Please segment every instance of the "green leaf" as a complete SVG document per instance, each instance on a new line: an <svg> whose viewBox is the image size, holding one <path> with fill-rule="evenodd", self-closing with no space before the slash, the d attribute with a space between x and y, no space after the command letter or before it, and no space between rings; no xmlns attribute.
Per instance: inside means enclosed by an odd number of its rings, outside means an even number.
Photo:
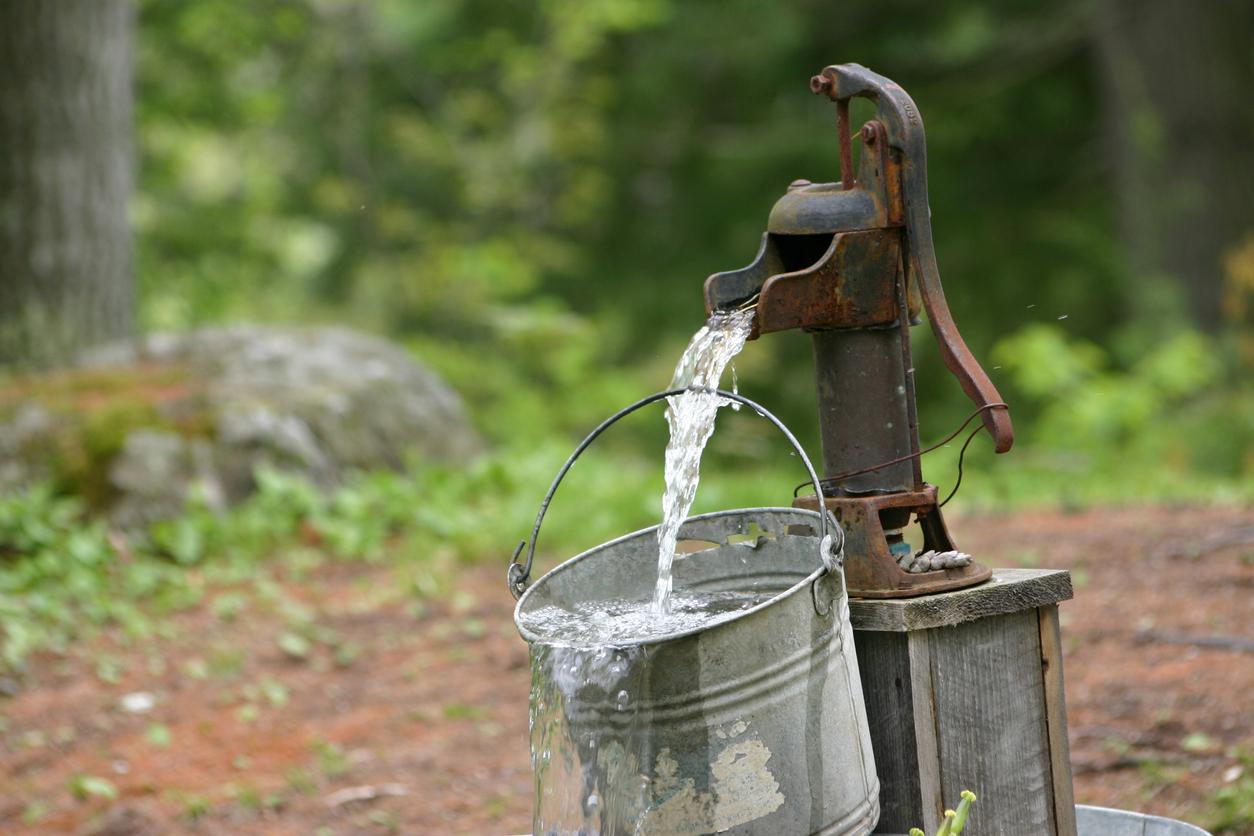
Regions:
<svg viewBox="0 0 1254 836"><path fill-rule="evenodd" d="M310 641L298 633L287 631L280 635L277 641L279 648L288 656L296 659L305 660L309 655L312 648Z"/></svg>
<svg viewBox="0 0 1254 836"><path fill-rule="evenodd" d="M89 797L97 797L115 801L118 795L116 788L111 782L103 778L82 773L77 773L68 780L68 787L72 795L79 800L84 800Z"/></svg>
<svg viewBox="0 0 1254 836"><path fill-rule="evenodd" d="M145 738L150 744L159 748L168 748L171 744L172 738L171 733L168 727L162 724L152 724L146 729Z"/></svg>

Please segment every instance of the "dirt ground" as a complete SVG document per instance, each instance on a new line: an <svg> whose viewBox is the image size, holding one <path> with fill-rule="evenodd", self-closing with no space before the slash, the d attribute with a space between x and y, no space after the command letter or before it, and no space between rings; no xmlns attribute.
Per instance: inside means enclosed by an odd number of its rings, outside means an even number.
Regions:
<svg viewBox="0 0 1254 836"><path fill-rule="evenodd" d="M290 633L283 608L260 605L275 590L247 589L173 617L166 637L127 642L119 631L70 656L44 656L0 704L0 833L167 834L524 833L530 825L531 785L527 736L528 669L525 647L513 630L503 565L465 570L441 602L418 609L385 566L329 564L281 583L282 591L315 614L318 631L309 639ZM1216 815L1216 793L1250 784L1254 751L1254 511L1210 508L1035 513L950 520L958 544L991 565L1070 568L1077 596L1062 606L1070 734L1077 800L1204 822ZM978 804L969 831L979 835Z"/></svg>

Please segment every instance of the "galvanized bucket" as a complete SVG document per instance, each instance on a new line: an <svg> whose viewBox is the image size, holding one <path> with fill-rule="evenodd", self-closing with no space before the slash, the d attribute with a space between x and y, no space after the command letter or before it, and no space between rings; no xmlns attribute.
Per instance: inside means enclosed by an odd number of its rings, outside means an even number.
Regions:
<svg viewBox="0 0 1254 836"><path fill-rule="evenodd" d="M812 511L780 507L726 511L689 518L681 530L680 541L699 541L704 548L675 558L675 588L773 594L767 601L706 629L677 633L639 645L650 656L650 671L635 707L649 731L650 745L640 755L639 769L648 783L644 808L629 821L605 822L602 831L648 834L866 834L872 830L879 816L878 787L859 677L841 565L843 537L835 520ZM611 417L586 438L555 479L538 515L526 564L511 564L510 588L520 596L515 613L516 625L535 653L541 637L526 629L525 615L545 606L571 607L582 601L607 599L650 600L657 575L656 526L627 535L569 559L527 588L527 577L540 524L553 493L575 458L607 427L633 410L683 390L674 390L649 397ZM619 708L608 699L581 704L569 723L584 730L611 729L623 722ZM737 394L719 391L724 398L750 406L786 434L818 490L818 478L803 450L786 427L762 407Z"/></svg>

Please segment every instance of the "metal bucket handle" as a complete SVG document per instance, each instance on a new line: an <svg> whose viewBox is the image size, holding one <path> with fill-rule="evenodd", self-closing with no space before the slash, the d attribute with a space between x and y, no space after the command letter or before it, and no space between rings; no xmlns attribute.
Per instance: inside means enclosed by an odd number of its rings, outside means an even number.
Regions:
<svg viewBox="0 0 1254 836"><path fill-rule="evenodd" d="M582 453L603 432L620 419L654 402L690 391L713 393L724 399L736 402L749 407L772 423L786 438L803 463L817 496L822 496L820 480L803 448L789 429L775 416L764 407L753 401L736 393L720 389L713 390L688 387L659 392L644 398L622 409L602 422L581 442L562 466L541 503L529 541L521 541L515 551L507 573L507 581L511 592L516 600L526 591L535 554L539 532L549 505L560 483ZM829 522L830 512L820 513L820 556L826 572L839 567L843 560L844 532L834 519ZM519 564L518 558L524 548L529 548L525 564Z"/></svg>

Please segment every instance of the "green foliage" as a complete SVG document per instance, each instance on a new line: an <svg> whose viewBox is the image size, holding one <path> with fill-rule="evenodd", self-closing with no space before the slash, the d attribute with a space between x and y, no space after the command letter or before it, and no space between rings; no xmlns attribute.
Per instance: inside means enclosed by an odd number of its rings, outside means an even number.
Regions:
<svg viewBox="0 0 1254 836"><path fill-rule="evenodd" d="M144 322L170 329L241 318L345 321L391 335L444 375L469 402L475 421L508 462L584 431L609 412L666 382L679 347L701 321L700 283L707 274L749 261L774 198L798 175L818 180L836 177L830 106L806 92L807 76L827 62L856 60L893 77L913 94L928 124L930 200L947 295L965 336L1012 403L1020 441L1012 458L994 463L977 440L960 503L1240 497L1251 466L1249 417L1248 335L1214 341L1163 327L1173 298L1169 279L1132 276L1115 242L1116 219L1107 172L1089 148L1101 116L1088 40L1090 5L1021 2L914 4L906 15L879 6L832 11L814 0L758 4L735 0L560 0L503 6L483 0L279 2L143 0L140 7L138 130L142 160L137 216ZM773 335L749 346L740 363L742 384L817 449L807 340ZM915 343L920 418L937 438L971 408L920 330ZM323 533L334 550L377 553L385 524L325 521ZM161 533L163 549L190 564L215 547L182 522ZM1233 324L1244 320L1251 262L1245 250L1229 259ZM935 482L952 482L957 448L928 462ZM662 437L657 424L623 432L637 453ZM737 437L752 450L768 434L749 429Z"/></svg>
<svg viewBox="0 0 1254 836"><path fill-rule="evenodd" d="M1212 802L1214 810L1208 829L1217 834L1230 833L1234 834L1248 832L1249 828L1254 827L1254 778L1246 775L1231 784L1218 790L1213 797Z"/></svg>
<svg viewBox="0 0 1254 836"><path fill-rule="evenodd" d="M68 789L77 800L84 800L95 797L111 801L116 799L118 794L114 785L106 779L81 773L77 773L68 780Z"/></svg>
<svg viewBox="0 0 1254 836"><path fill-rule="evenodd" d="M299 478L264 468L256 473L257 493L234 509L220 514L195 501L182 516L153 524L146 532L124 536L90 515L81 502L44 486L0 497L0 667L19 670L29 653L46 648L67 653L79 640L108 625L120 626L131 635L150 635L162 614L199 604L212 591L210 608L218 618L231 619L250 604L236 584L264 589L266 576L282 571L299 571L320 553L339 560L391 561L398 575L398 588L411 590L417 601L444 592L449 561L489 557L504 563L513 543L529 530L540 496L569 451L565 443L552 442L523 451L502 452L463 466L416 466L407 473L366 472L328 495ZM660 456L641 458L630 447L610 445L588 453L568 478L545 522L540 560L571 555L619 533L656 523L661 486ZM799 477L800 467L760 472L762 479L731 480L722 472L728 460L714 456L698 510L760 504L786 492ZM299 660L311 655L315 642L330 645L337 664L352 665L356 650L321 632L309 613L287 604L288 628L278 639L282 651ZM205 677L227 665L236 670L239 660L189 660ZM101 657L101 677L114 679L119 674Z"/></svg>
<svg viewBox="0 0 1254 836"><path fill-rule="evenodd" d="M1221 342L1189 330L1170 335L1127 363L1120 364L1110 351L1092 342L1071 338L1057 325L1035 325L997 343L992 358L1008 375L1006 388L1013 405L1019 445L1007 460L993 463L985 448L971 456L980 472L964 490L966 498L1012 505L1044 501L1079 504L1108 501L1169 501L1187 498L1234 501L1249 499L1254 470L1254 388L1238 366L1226 359ZM953 450L935 454L945 467L954 459Z"/></svg>
<svg viewBox="0 0 1254 836"><path fill-rule="evenodd" d="M341 747L336 744L322 740L316 740L311 744L318 761L320 770L326 778L333 779L341 776L350 770L350 760Z"/></svg>
<svg viewBox="0 0 1254 836"><path fill-rule="evenodd" d="M1254 751L1247 746L1238 746L1226 753L1237 761L1236 765L1229 768L1234 774L1225 776L1225 784L1211 797L1207 828L1216 834L1240 834L1249 832L1254 826L1254 777L1251 773L1254 768Z"/></svg>
<svg viewBox="0 0 1254 836"><path fill-rule="evenodd" d="M121 450L127 436L140 428L170 432L189 438L207 437L214 432L214 417L199 381L181 365L146 364L132 367L63 369L49 374L0 379L0 421L14 421L33 410L46 414L47 432L32 432L20 438L14 457L41 472L60 492L80 497L94 508L102 507L113 498L108 476L109 466Z"/></svg>
<svg viewBox="0 0 1254 836"><path fill-rule="evenodd" d="M972 806L976 800L976 795L969 790L963 790L961 794L961 800L956 810L950 809L944 811L943 820L935 836L960 836L965 827ZM911 828L908 836L925 836L924 831L918 828Z"/></svg>
<svg viewBox="0 0 1254 836"><path fill-rule="evenodd" d="M172 736L168 726L161 724L150 724L145 732L145 739L151 745L157 748L169 748L172 742Z"/></svg>

